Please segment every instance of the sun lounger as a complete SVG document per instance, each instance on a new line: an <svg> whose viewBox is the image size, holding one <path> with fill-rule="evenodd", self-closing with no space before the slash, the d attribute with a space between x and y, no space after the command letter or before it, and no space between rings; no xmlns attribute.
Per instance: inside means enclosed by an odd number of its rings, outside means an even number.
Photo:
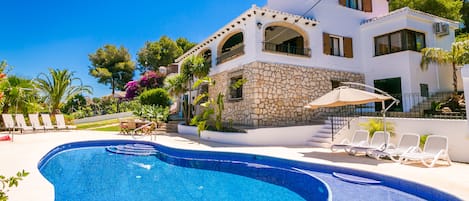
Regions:
<svg viewBox="0 0 469 201"><path fill-rule="evenodd" d="M401 155L405 153L414 151L414 150L418 149L420 142L420 137L418 134L412 133L404 133L401 138L397 146L391 144L384 150L373 150L368 153L368 156L373 157L379 160L380 159L386 157L387 157L394 161L398 162Z"/></svg>
<svg viewBox="0 0 469 201"><path fill-rule="evenodd" d="M356 130L353 135L352 138L352 140L350 142L348 139L344 139L340 144L334 144L331 146L331 150L334 152L340 149L346 150L347 149L350 147L354 146L358 146L363 145L367 143L369 138L369 131L365 130Z"/></svg>
<svg viewBox="0 0 469 201"><path fill-rule="evenodd" d="M66 125L65 120L63 114L57 114L55 115L56 119L57 128L60 129L76 129L76 126L72 125Z"/></svg>
<svg viewBox="0 0 469 201"><path fill-rule="evenodd" d="M432 135L427 137L423 150L418 149L418 151L410 152L405 153L401 155L400 162L401 164L413 162L417 161L428 167L433 167L439 159L445 161L450 165L451 165L450 157L448 151L448 138L445 136Z"/></svg>
<svg viewBox="0 0 469 201"><path fill-rule="evenodd" d="M390 135L388 132L380 131L376 131L373 135L369 143L362 144L357 146L352 146L345 150L351 155L356 155L360 153L367 154L372 151L377 150L384 150L386 145L389 145L389 141Z"/></svg>
<svg viewBox="0 0 469 201"><path fill-rule="evenodd" d="M15 114L15 119L17 124L17 128L21 130L20 131L21 133L25 131L32 131L34 130L32 126L27 126L26 121L25 123L24 115L22 114Z"/></svg>
<svg viewBox="0 0 469 201"><path fill-rule="evenodd" d="M39 114L28 114L31 124L31 125L34 129L35 130L43 130L45 132L47 130L54 129L54 127L53 126L49 126L41 125L39 119Z"/></svg>
<svg viewBox="0 0 469 201"><path fill-rule="evenodd" d="M48 128L54 129L55 127L52 123L51 118L50 120L50 115L48 114L41 114L41 116L44 126Z"/></svg>
<svg viewBox="0 0 469 201"><path fill-rule="evenodd" d="M2 114L2 119L4 123L5 128L9 131L10 134L16 127L15 128L15 123L11 114Z"/></svg>

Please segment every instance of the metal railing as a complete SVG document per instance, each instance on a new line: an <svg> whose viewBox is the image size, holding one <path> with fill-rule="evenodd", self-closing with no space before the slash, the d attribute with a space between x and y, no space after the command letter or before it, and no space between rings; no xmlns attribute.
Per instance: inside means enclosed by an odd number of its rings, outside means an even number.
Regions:
<svg viewBox="0 0 469 201"><path fill-rule="evenodd" d="M293 55L310 56L311 52L311 49L309 48L297 47L289 45L280 45L272 43L264 42L263 43L263 51L278 52L282 53L286 53L288 55Z"/></svg>
<svg viewBox="0 0 469 201"><path fill-rule="evenodd" d="M220 64L225 62L234 58L245 54L244 48L244 44L241 44L240 46L230 50L230 51L223 53L218 57L217 58L217 64Z"/></svg>

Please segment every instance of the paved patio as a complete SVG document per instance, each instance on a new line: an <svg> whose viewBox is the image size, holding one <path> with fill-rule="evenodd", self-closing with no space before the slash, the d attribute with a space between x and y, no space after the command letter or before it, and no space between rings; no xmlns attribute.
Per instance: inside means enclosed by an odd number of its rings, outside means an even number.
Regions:
<svg viewBox="0 0 469 201"><path fill-rule="evenodd" d="M469 164L455 163L450 167L443 165L432 168L427 168L417 165L402 165L386 160L376 160L365 157L358 157L350 156L344 153L332 153L327 149L322 149L306 147L282 147L278 146L266 147L251 147L230 145L207 142L199 142L193 137L180 136L175 134L157 135L156 142L172 147L186 149L237 152L257 154L292 159L296 160L340 166L386 174L428 185L457 196L464 200L469 200ZM10 197L10 201L22 201L26 200L45 201L53 201L53 186L42 176L37 168L38 162L46 153L55 147L62 144L75 141L95 140L104 139L132 139L130 136L120 135L110 132L78 131L64 131L62 132L39 133L29 134L15 135L14 142L4 141L0 141L0 174L7 176L15 175L17 171L24 169L32 174L21 181L18 188L13 188L8 194ZM146 137L139 140L150 140L150 137Z"/></svg>

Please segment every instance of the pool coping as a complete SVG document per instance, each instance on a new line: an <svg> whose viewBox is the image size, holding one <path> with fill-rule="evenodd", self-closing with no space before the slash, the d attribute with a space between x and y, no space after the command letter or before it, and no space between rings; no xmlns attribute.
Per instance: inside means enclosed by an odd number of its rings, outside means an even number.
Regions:
<svg viewBox="0 0 469 201"><path fill-rule="evenodd" d="M15 137L15 142L0 142L0 160L6 164L0 167L1 174L7 175L12 175L23 168L32 173L23 181L20 181L19 188L13 188L9 193L11 201L18 200L53 200L53 187L40 173L37 168L38 162L44 155L55 147L62 144L79 141L94 140L122 139L127 140L131 139L130 136L120 135L114 133L104 132L74 131L72 132L57 132L41 134L29 134ZM247 153L300 161L317 163L316 159L305 157L304 154L297 154L303 151L310 152L315 149L308 147L301 147L297 149L301 151L291 152L296 148L278 147L244 147L228 145L213 145L202 142L202 143L179 136L158 136L157 143L173 148L182 149L215 151ZM404 173L408 169L413 169L424 172L435 172L432 177L438 178L447 173L455 173L452 175L445 175L446 181L450 177L455 176L458 169L462 169L461 174L469 173L469 165L456 163L453 166L432 168L410 167L406 165L392 165L391 168L402 167ZM460 198L469 197L467 183L468 179L465 177L458 182L449 181L445 187L444 181L431 183L427 185L452 194ZM348 168L357 169L363 171L369 171L374 173L383 174L380 165L375 166L359 165L344 163L331 163L338 167L345 166ZM389 171L389 175L399 178L407 178L406 174L397 174ZM409 178L413 182L424 184L425 179L420 179L414 176L417 180ZM22 161L17 162L19 157ZM140 140L148 141L145 138ZM364 160L359 157L357 160ZM13 157L11 153L16 153Z"/></svg>

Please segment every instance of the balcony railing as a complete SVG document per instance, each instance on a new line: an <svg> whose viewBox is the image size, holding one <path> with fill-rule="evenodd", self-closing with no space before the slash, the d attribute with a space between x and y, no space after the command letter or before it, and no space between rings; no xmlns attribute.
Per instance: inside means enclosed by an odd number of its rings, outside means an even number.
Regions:
<svg viewBox="0 0 469 201"><path fill-rule="evenodd" d="M244 49L244 44L241 44L241 45L235 48L234 48L227 52L223 53L218 57L217 58L217 64L220 64L237 57L245 54Z"/></svg>
<svg viewBox="0 0 469 201"><path fill-rule="evenodd" d="M301 48L293 46L287 45L280 45L272 43L263 42L263 51L278 52L282 53L286 53L288 55L294 55L307 56L309 57L311 53L311 49L309 48Z"/></svg>

